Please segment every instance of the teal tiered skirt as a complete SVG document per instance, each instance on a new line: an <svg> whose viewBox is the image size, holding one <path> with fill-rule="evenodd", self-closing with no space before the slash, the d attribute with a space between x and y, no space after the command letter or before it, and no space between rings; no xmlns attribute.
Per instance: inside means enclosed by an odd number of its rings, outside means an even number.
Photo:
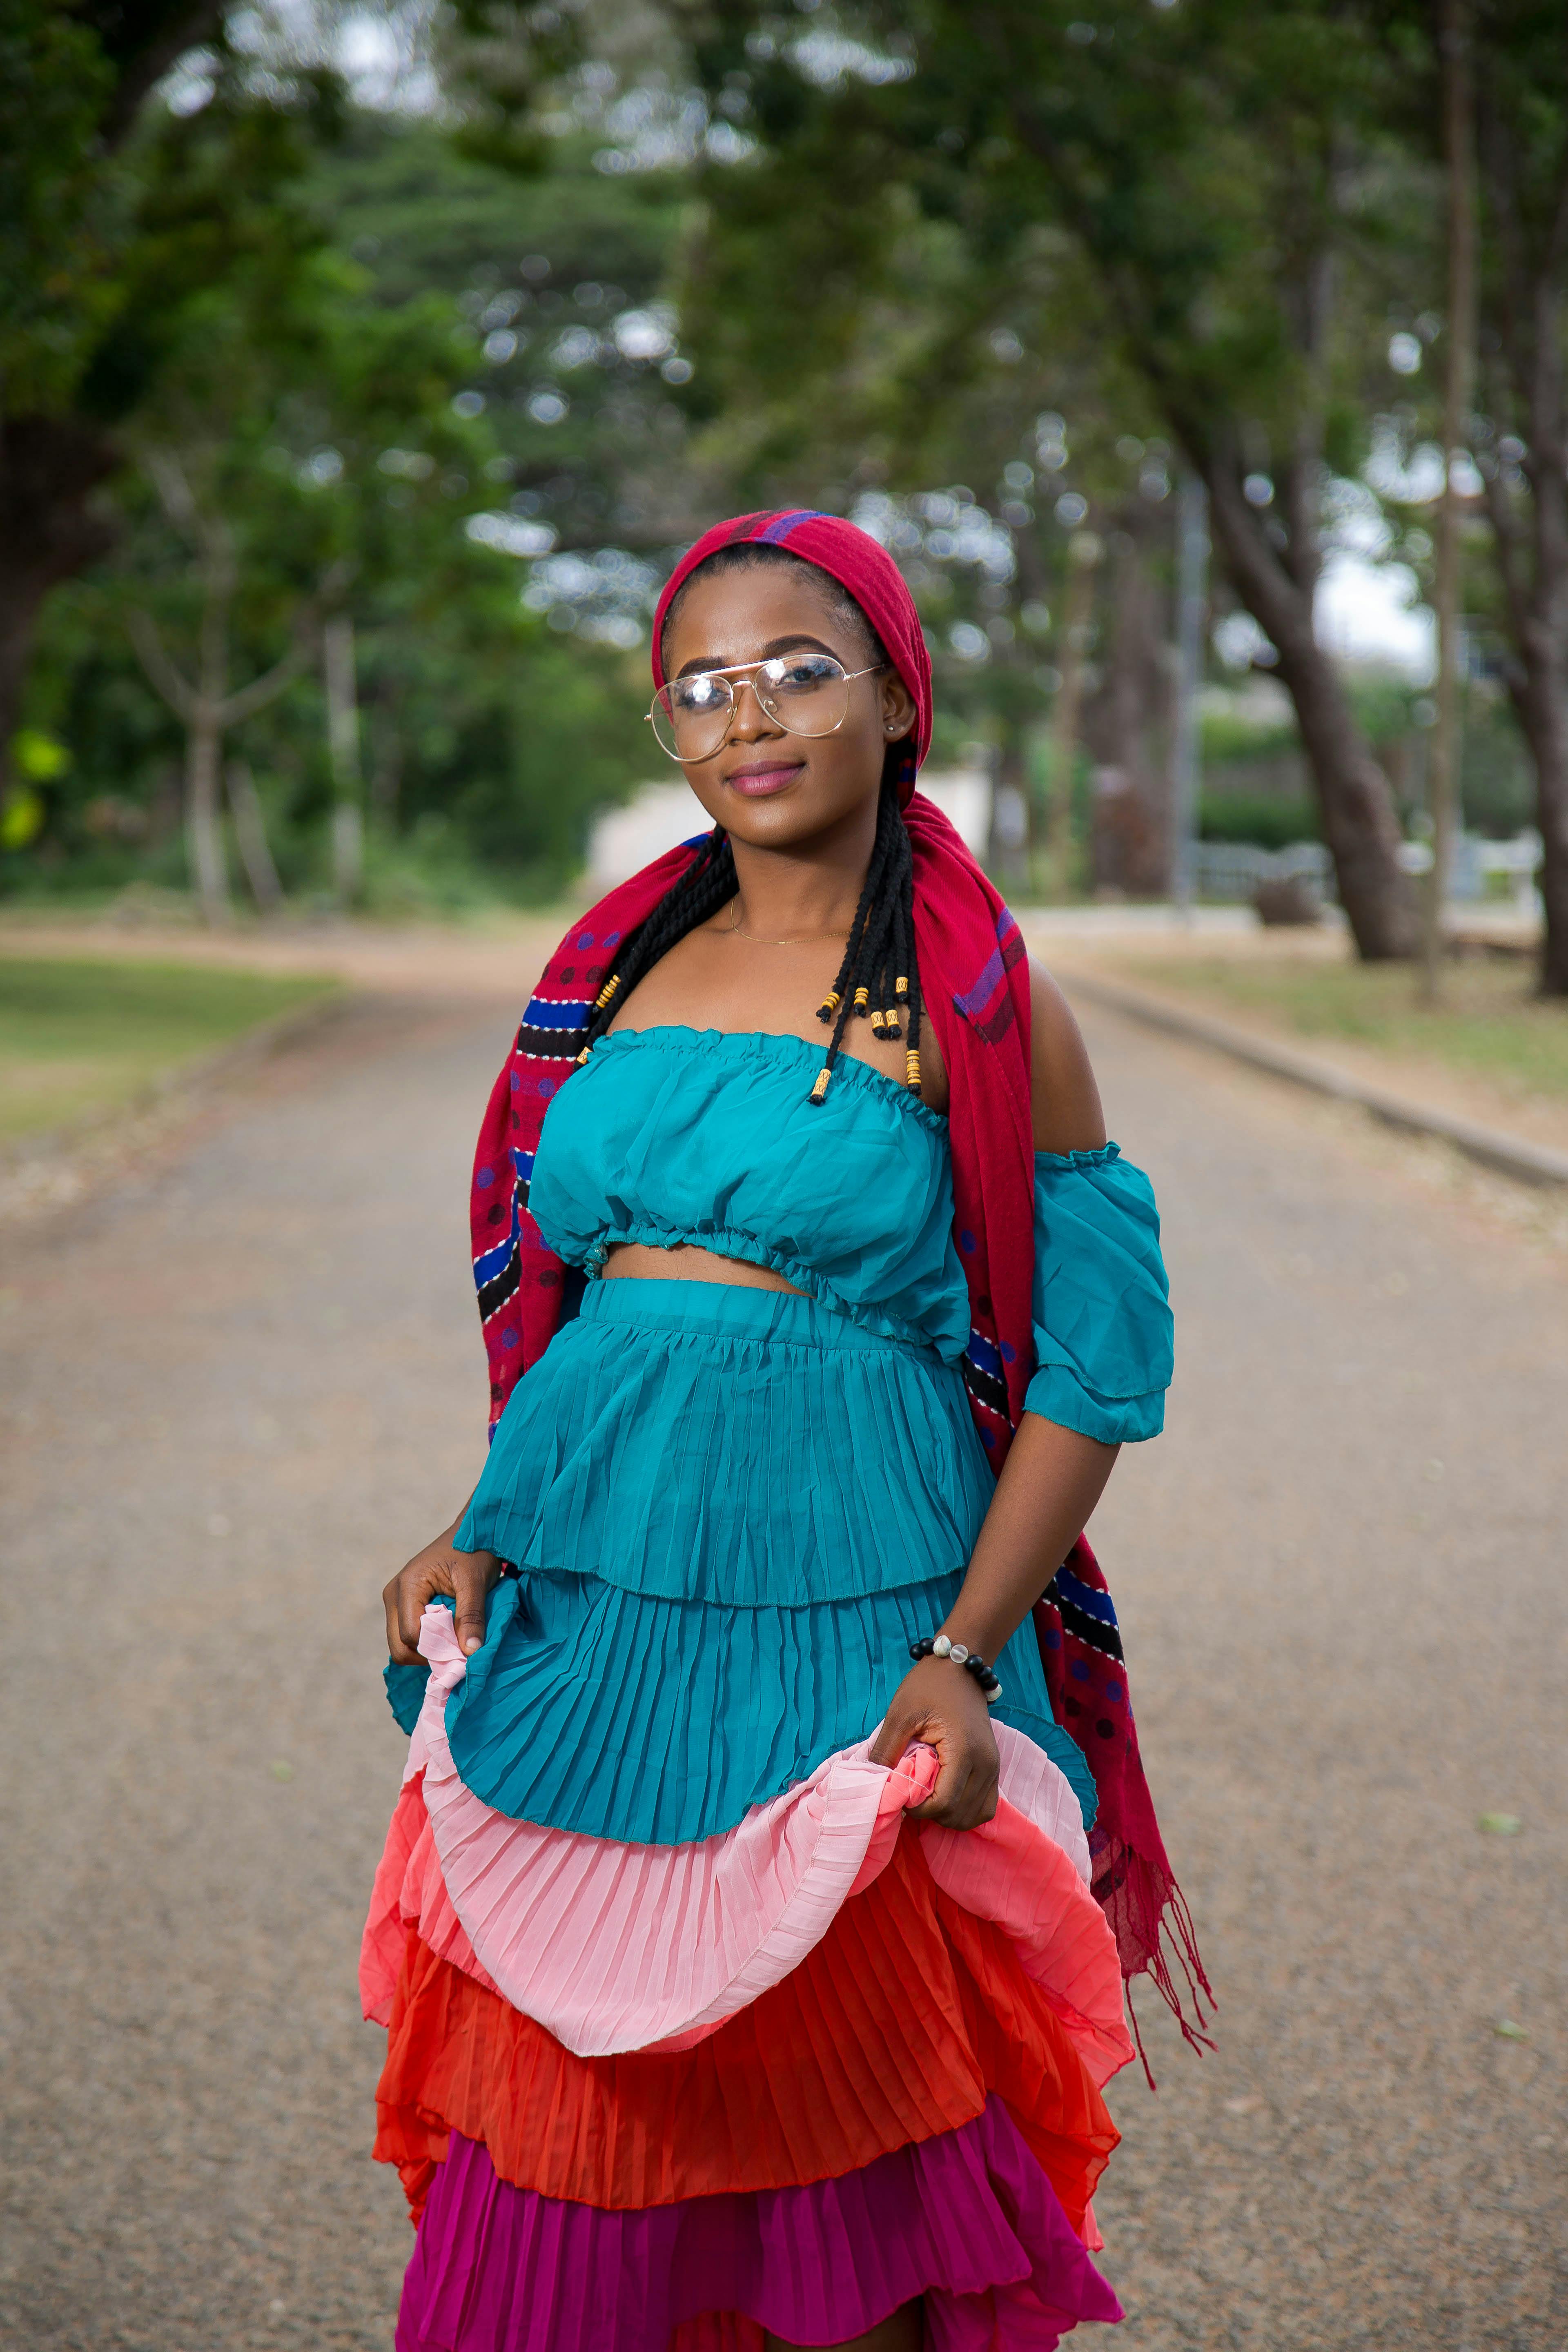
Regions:
<svg viewBox="0 0 1568 2352"><path fill-rule="evenodd" d="M624 1843L679 1844L721 1832L875 1728L908 1666L910 1641L937 1629L955 1599L994 1486L956 1369L934 1354L868 1331L819 1302L790 1294L689 1281L618 1278L589 1284L581 1308L515 1391L456 1543L491 1551L519 1569L491 1594L486 1640L447 1706L452 1759L466 1787L500 1813ZM1005 1695L994 1711L1058 1763L1092 1819L1094 1787L1079 1748L1054 1721L1029 1620L995 1662ZM427 1669L389 1667L389 1696L406 1728L416 1717Z"/></svg>

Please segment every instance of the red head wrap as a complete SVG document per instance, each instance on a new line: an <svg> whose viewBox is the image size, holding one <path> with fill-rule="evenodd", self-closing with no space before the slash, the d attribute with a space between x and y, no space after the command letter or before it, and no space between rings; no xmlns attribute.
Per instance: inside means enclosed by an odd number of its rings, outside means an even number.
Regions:
<svg viewBox="0 0 1568 2352"><path fill-rule="evenodd" d="M930 750L932 719L931 671L929 654L913 599L894 561L868 533L840 518L803 509L749 514L717 524L696 541L679 562L660 597L653 624L652 667L656 688L665 684L659 646L666 614L686 580L705 560L721 549L745 541L781 548L827 573L855 599L885 646L892 665L914 698L918 712L912 734L895 748L900 754L899 780L900 805L907 805L913 792L915 773Z"/></svg>

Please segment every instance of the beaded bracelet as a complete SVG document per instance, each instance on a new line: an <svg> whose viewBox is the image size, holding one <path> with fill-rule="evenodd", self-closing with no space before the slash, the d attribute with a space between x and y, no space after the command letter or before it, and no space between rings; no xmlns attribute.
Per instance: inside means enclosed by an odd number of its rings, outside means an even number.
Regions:
<svg viewBox="0 0 1568 2352"><path fill-rule="evenodd" d="M979 1654L944 1634L921 1638L910 1645L910 1655L917 1662L930 1656L949 1658L973 1675L989 1706L994 1706L1003 1695L1003 1686L998 1677Z"/></svg>

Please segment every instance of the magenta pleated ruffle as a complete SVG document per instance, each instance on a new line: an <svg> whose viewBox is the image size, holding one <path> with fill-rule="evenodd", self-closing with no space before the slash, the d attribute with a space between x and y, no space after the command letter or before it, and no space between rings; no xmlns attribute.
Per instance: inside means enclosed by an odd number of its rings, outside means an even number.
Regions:
<svg viewBox="0 0 1568 2352"><path fill-rule="evenodd" d="M496 2177L484 2147L455 2133L433 2185L404 2286L395 2352L761 2352L763 2329L801 2345L832 2345L865 2333L918 2295L925 2295L926 2352L1048 2352L1081 2320L1117 2321L1121 2307L1085 2251L1004 2104L994 2096L970 2125L884 2156L861 2170L800 2188L704 2197L640 2210L606 2210L518 2189Z"/></svg>

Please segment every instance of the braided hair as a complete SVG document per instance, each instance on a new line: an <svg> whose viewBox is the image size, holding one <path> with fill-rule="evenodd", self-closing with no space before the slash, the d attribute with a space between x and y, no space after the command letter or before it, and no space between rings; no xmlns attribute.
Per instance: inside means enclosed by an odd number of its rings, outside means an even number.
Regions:
<svg viewBox="0 0 1568 2352"><path fill-rule="evenodd" d="M816 1013L830 1035L824 1064L811 1089L810 1101L819 1105L826 1097L851 1017L868 1018L877 1036L905 1043L905 1084L919 1094L922 1003L915 949L912 847L899 803L897 779L905 746L895 742L886 756L873 847L839 969ZM716 824L684 871L640 925L627 936L590 1013L580 1061L585 1061L618 1007L658 961L692 929L706 922L739 891L731 838ZM802 561L782 547L743 541L720 549L692 572L666 616L665 635L691 580L728 570ZM817 575L841 616L868 641L878 665L889 667L885 648L858 603L826 574Z"/></svg>

